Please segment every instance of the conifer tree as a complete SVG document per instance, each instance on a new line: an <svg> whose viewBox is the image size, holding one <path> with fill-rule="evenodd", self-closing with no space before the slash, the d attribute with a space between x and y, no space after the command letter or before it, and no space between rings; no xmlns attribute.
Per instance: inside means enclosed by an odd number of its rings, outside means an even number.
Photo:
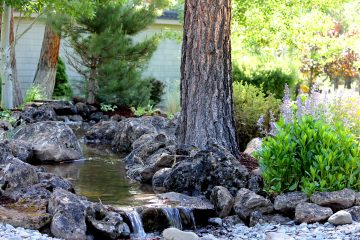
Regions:
<svg viewBox="0 0 360 240"><path fill-rule="evenodd" d="M162 1L153 1L150 3L144 3L144 1L119 1L115 3L113 1L96 3L94 17L82 16L78 16L75 23L68 22L68 24L63 25L63 32L68 37L70 46L75 50L75 54L68 54L68 59L71 65L81 74L85 77L87 85L87 101L92 104L97 100L108 103L119 104L124 104L136 106L146 104L150 102L151 83L150 79L144 79L140 76L142 70L156 49L157 45L157 36L152 36L140 42L135 42L132 37L154 22L157 16L159 7L164 6Z"/></svg>

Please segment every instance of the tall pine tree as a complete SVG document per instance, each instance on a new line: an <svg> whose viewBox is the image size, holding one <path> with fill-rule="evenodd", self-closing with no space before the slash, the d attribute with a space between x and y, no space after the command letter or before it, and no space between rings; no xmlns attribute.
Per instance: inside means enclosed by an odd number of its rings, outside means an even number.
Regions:
<svg viewBox="0 0 360 240"><path fill-rule="evenodd" d="M111 1L107 3L102 2L95 5L95 13L93 17L83 16L78 16L75 23L66 24L63 31L68 38L70 46L75 50L75 54L68 54L70 62L76 70L85 77L87 84L87 101L92 104L97 100L108 103L133 105L135 106L146 104L150 101L150 95L151 83L150 79L144 79L140 76L142 70L156 49L157 45L157 37L155 36L146 39L141 42L134 42L132 36L138 33L154 22L157 16L158 9L164 5L158 3L164 1L153 1L150 3L144 3L144 1L122 1L115 3Z"/></svg>

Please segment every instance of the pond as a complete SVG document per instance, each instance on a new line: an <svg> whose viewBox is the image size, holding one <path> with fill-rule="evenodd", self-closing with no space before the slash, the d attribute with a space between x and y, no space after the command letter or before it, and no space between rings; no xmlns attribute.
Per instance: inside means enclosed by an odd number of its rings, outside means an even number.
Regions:
<svg viewBox="0 0 360 240"><path fill-rule="evenodd" d="M96 202L100 201L104 204L110 204L120 206L131 206L131 207L143 205L149 202L154 195L152 191L152 187L147 185L141 185L138 183L132 183L126 176L126 172L125 167L119 155L113 153L110 149L98 146L94 147L83 144L84 159L69 163L64 163L53 165L43 165L48 171L65 178L73 183L76 193L87 197L91 201Z"/></svg>

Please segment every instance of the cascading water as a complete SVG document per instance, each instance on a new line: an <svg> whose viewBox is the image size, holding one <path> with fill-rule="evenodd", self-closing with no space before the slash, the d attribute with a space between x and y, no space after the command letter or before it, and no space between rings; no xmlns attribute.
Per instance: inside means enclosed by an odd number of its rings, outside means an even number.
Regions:
<svg viewBox="0 0 360 240"><path fill-rule="evenodd" d="M128 217L131 223L134 235L135 235L135 237L143 238L146 237L146 234L143 227L142 221L140 216L136 210L133 211L125 213Z"/></svg>
<svg viewBox="0 0 360 240"><path fill-rule="evenodd" d="M191 224L192 224L193 229L196 230L196 224L194 215L192 210L188 208L181 208L182 211L186 218L190 223Z"/></svg>
<svg viewBox="0 0 360 240"><path fill-rule="evenodd" d="M165 207L166 208L162 208L162 210L166 216L169 221L169 222L171 226L176 228L182 230L182 222L180 214L179 209L175 208Z"/></svg>

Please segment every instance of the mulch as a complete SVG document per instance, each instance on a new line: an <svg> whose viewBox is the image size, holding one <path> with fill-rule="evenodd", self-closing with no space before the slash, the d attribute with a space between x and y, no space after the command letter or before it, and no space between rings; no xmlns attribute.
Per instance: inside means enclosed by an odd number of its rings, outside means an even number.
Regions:
<svg viewBox="0 0 360 240"><path fill-rule="evenodd" d="M250 172L255 169L257 169L259 166L258 160L251 156L245 153L241 153L240 156L240 163L244 165Z"/></svg>

